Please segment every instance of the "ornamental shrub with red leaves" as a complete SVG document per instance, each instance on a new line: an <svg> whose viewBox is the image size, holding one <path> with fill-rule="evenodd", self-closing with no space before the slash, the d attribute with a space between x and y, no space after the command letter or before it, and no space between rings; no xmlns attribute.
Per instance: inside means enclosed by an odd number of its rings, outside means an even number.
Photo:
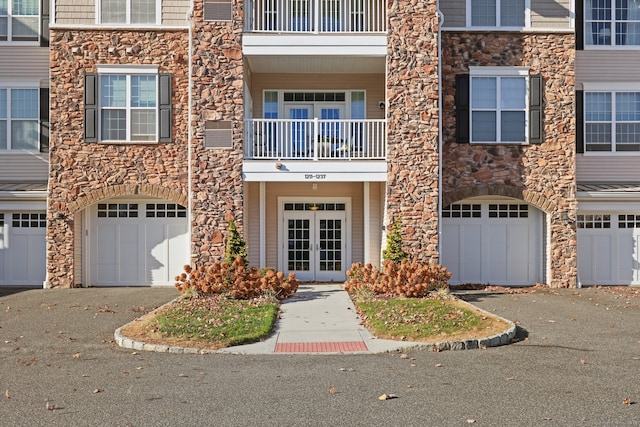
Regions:
<svg viewBox="0 0 640 427"><path fill-rule="evenodd" d="M292 272L286 278L283 272L277 272L271 269L265 269L259 270L254 267L248 269L242 256L238 256L233 263L217 262L207 267L202 266L193 268L189 265L184 266L185 272L175 278L175 286L182 295L190 289L200 294L227 294L236 299L250 299L265 295L272 295L282 301L296 292L300 282Z"/></svg>
<svg viewBox="0 0 640 427"><path fill-rule="evenodd" d="M369 264L364 265L360 263L354 263L347 272L348 279L345 283L345 289L350 292L354 292L358 290L368 290L377 295L388 297L410 297L414 298L423 297L434 291L442 289L448 289L448 282L452 274L440 265L426 265L403 260L399 263L387 260L382 263L384 268L380 269Z"/></svg>

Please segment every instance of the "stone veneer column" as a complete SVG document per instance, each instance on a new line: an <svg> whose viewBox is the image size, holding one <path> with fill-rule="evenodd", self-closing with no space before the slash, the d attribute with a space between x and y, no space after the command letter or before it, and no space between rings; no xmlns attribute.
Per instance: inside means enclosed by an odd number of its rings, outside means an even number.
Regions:
<svg viewBox="0 0 640 427"><path fill-rule="evenodd" d="M438 20L435 0L412 1L408 0L391 0L388 4L388 17L389 27L387 65L387 121L388 165L385 224L387 228L395 219L401 219L404 248L414 259L428 263L437 262L438 258L438 113L438 61L437 44Z"/></svg>
<svg viewBox="0 0 640 427"><path fill-rule="evenodd" d="M74 276L74 272L81 270L74 265L74 245L82 242L81 236L74 236L75 214L90 205L109 198L132 195L168 198L177 203L185 203L187 199L187 87L187 52L188 42L187 31L182 29L150 31L86 29L58 29L50 31L50 82L51 112L49 185L47 227L47 270L49 287L72 287L80 283L81 279ZM99 64L139 65L156 64L160 73L172 73L172 141L167 143L142 143L120 144L88 143L84 141L84 73L95 73Z"/></svg>
<svg viewBox="0 0 640 427"><path fill-rule="evenodd" d="M193 192L192 207L192 261L199 265L221 260L224 254L229 219L234 219L241 233L243 228L243 188L242 169L243 147L243 63L242 50L243 0L234 0L233 5L233 20L229 22L204 22L203 17L203 2L199 1L194 3L193 30L193 56L192 60L193 96L192 104L193 150L191 183ZM231 149L221 149L203 148L205 120L232 121L233 141Z"/></svg>
<svg viewBox="0 0 640 427"><path fill-rule="evenodd" d="M577 283L577 242L575 224L577 205L576 193L575 116L575 40L573 34L487 32L469 33L449 31L445 33L442 41L443 59L443 133L444 137L443 158L443 204L446 205L468 197L487 195L507 196L521 199L543 211L549 219L550 227L545 233L550 239L549 255L550 285L554 287L575 287ZM543 79L544 113L544 140L542 144L514 145L456 143L455 127L455 75L469 73L469 66L528 66L531 74L540 74Z"/></svg>

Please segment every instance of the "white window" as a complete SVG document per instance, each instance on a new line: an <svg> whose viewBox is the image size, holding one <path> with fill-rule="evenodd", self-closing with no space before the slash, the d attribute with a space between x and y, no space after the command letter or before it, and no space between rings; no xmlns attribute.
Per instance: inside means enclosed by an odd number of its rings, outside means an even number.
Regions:
<svg viewBox="0 0 640 427"><path fill-rule="evenodd" d="M585 0L584 12L585 26L585 45L598 46L636 46L640 45L640 0Z"/></svg>
<svg viewBox="0 0 640 427"><path fill-rule="evenodd" d="M527 133L528 91L528 70L523 68L479 67L470 67L470 103L471 125L470 134L472 143L524 143L528 142Z"/></svg>
<svg viewBox="0 0 640 427"><path fill-rule="evenodd" d="M629 92L625 91L615 92L588 92L584 94L585 152L640 152L640 92Z"/></svg>
<svg viewBox="0 0 640 427"><path fill-rule="evenodd" d="M100 15L99 19L101 24L158 24L160 1L154 0L100 0Z"/></svg>
<svg viewBox="0 0 640 427"><path fill-rule="evenodd" d="M0 150L39 150L39 140L40 136L39 125L39 89L35 88L6 88L0 87Z"/></svg>
<svg viewBox="0 0 640 427"><path fill-rule="evenodd" d="M467 0L467 26L474 27L510 27L521 28L528 27L530 4L530 0Z"/></svg>
<svg viewBox="0 0 640 427"><path fill-rule="evenodd" d="M39 10L40 0L0 0L0 42L6 41L19 42L24 41L31 42L39 40L39 24L40 26Z"/></svg>
<svg viewBox="0 0 640 427"><path fill-rule="evenodd" d="M99 113L100 141L158 141L158 77L157 73L142 72L138 73L124 73L120 70L114 69L99 70L98 92L99 96Z"/></svg>

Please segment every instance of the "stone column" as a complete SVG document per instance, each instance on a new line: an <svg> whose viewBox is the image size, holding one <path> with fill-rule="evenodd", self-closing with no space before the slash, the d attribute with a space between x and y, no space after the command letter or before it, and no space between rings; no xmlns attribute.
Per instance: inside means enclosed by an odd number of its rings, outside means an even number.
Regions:
<svg viewBox="0 0 640 427"><path fill-rule="evenodd" d="M389 28L387 60L387 118L388 170L386 192L386 214L385 224L388 228L395 220L401 220L403 248L415 260L427 263L438 261L438 128L438 68L437 35L439 25L435 0L412 1L406 0L393 0L388 2L388 16Z"/></svg>

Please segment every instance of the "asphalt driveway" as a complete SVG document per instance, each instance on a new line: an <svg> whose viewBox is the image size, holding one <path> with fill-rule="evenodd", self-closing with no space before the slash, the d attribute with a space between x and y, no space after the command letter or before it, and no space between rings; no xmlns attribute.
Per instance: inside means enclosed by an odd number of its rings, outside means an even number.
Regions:
<svg viewBox="0 0 640 427"><path fill-rule="evenodd" d="M365 355L183 355L134 351L117 347L112 339L114 329L177 296L174 289L140 288L105 289L33 290L14 292L0 289L0 424L4 426L163 426L186 425L249 426L265 425L294 426L347 425L352 426L427 425L530 426L637 426L640 419L640 297L599 289L545 291L523 294L505 294L482 291L464 292L465 300L518 323L520 341L511 345L483 350ZM377 398L384 393L398 395L395 399L382 401Z"/></svg>

